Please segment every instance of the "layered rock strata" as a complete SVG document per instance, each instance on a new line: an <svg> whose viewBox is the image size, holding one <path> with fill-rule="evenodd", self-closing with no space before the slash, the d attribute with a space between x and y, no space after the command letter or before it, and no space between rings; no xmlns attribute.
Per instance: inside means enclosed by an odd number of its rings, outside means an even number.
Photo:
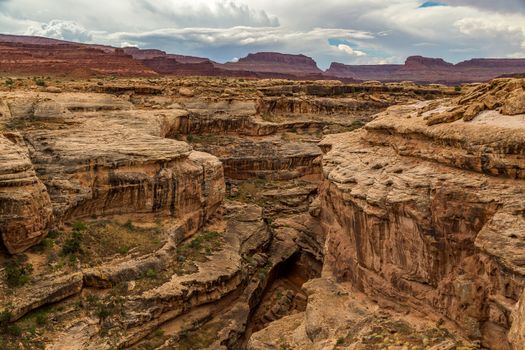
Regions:
<svg viewBox="0 0 525 350"><path fill-rule="evenodd" d="M525 188L522 182L522 158L524 153L521 140L525 139L523 115L505 116L496 111L484 112L467 121L460 120L428 127L426 118L440 111L440 107L429 108L427 102L415 105L390 108L366 126L366 130L326 137L320 145L327 151L323 158L324 181L321 190L321 221L327 237L325 255L324 275L350 282L354 288L376 298L383 305L405 307L443 316L454 322L458 329L471 339L480 339L485 346L495 349L521 348L519 333L521 319L519 306L514 310L525 285L525 271L523 267L525 229ZM507 86L499 90L512 95L516 93L510 87L521 82L507 81ZM512 326L513 332L508 340L506 335Z"/></svg>

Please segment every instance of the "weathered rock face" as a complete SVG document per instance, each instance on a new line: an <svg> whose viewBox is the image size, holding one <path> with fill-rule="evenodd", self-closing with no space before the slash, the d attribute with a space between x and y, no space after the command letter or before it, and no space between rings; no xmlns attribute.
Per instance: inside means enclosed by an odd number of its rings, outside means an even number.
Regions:
<svg viewBox="0 0 525 350"><path fill-rule="evenodd" d="M525 293L523 293L521 299L516 305L515 309L512 316L512 327L509 334L509 338L510 342L514 345L514 349L519 350L525 349Z"/></svg>
<svg viewBox="0 0 525 350"><path fill-rule="evenodd" d="M35 74L60 76L67 75L71 77L83 77L95 75L142 76L154 76L158 74L145 66L139 61L117 49L94 45L93 46L61 41L17 40L9 36L1 36L0 41L0 73L4 74L31 75Z"/></svg>
<svg viewBox="0 0 525 350"><path fill-rule="evenodd" d="M17 181L11 181L11 192L20 197L11 194L11 204L6 204L6 217L20 216L20 225L14 220L9 220L9 230L3 230L5 244L13 251L18 251L38 242L49 222L51 205L55 215L54 224L82 217L138 213L182 218L188 215L196 215L199 226L215 211L222 201L224 188L222 164L213 156L193 151L186 143L164 138L186 111L172 110L153 112L132 110L132 105L124 100L101 94L62 94L58 96L42 94L38 96L30 94L8 94L1 97L11 112L5 121L9 125L22 126L20 131L29 146L28 156L20 152L13 151L15 146L5 141L6 151L12 149L5 156L6 175L10 165L21 174L20 184L31 189L31 196L15 187ZM39 178L34 175L33 166Z"/></svg>
<svg viewBox="0 0 525 350"><path fill-rule="evenodd" d="M28 156L28 152L5 137L0 136L0 230L4 246L12 253L18 253L39 242L47 233L47 229L52 217L51 202L45 187L36 175L32 164ZM19 141L19 135L14 134L10 136Z"/></svg>
<svg viewBox="0 0 525 350"><path fill-rule="evenodd" d="M441 350L470 345L453 331L459 329L472 338L493 339L501 344L511 324L519 342L521 308L513 306L523 291L521 248L510 250L521 237L522 190L515 174L521 173L520 128L480 116L471 121L427 126L427 117L439 109L433 98L458 95L455 89L437 86L421 87L412 83L350 85L335 81L313 82L219 79L101 79L56 83L51 89L40 89L18 80L15 87L0 87L3 162L8 170L7 183L0 174L0 194L10 193L11 178L32 178L36 185L13 188L15 194L41 189L45 199L47 212L31 207L31 215L14 213L27 222L42 222L43 228L33 227L35 240L13 231L25 243L17 257L0 252L6 269L0 271L0 310L12 323L0 320L0 330L10 331L16 324L24 335L8 334L5 342L29 349L44 345L51 349L145 349L277 349L281 348L322 349L343 346L358 349L399 345ZM384 113L364 131L330 137L318 146L322 136L358 128L391 105L403 104ZM27 274L25 262L33 265L33 272L16 280L13 271ZM147 59L158 52L137 52ZM49 236L36 246L25 249L41 240L50 227ZM322 148L326 153L323 166L326 177L322 178ZM7 208L23 208L23 200ZM22 176L12 169L20 163ZM444 324L435 322L445 314Z"/></svg>
<svg viewBox="0 0 525 350"><path fill-rule="evenodd" d="M498 79L491 82L490 85L481 85L474 88L466 94L450 101L449 105L443 105L441 110L435 111L426 116L427 124L431 125L446 122L452 122L459 119L467 121L471 120L481 112L486 111L497 111L504 115L511 116L525 114L525 80L521 79ZM430 106L421 112L432 110L434 106Z"/></svg>
<svg viewBox="0 0 525 350"><path fill-rule="evenodd" d="M525 188L521 180L523 149L521 142L525 137L524 125L511 117L481 114L469 122L462 121L427 127L425 117L434 113L421 104L391 108L366 126L366 130L326 137L321 145L327 152L323 159L324 182L321 189L321 222L327 235L324 274L334 276L340 281L350 281L355 288L389 305L398 304L430 314L441 314L453 321L461 331L472 339L479 339L490 349L511 349L506 333L512 325L516 330L523 326L513 324L511 313L525 286L525 272L522 261L525 254L522 243L525 238Z"/></svg>

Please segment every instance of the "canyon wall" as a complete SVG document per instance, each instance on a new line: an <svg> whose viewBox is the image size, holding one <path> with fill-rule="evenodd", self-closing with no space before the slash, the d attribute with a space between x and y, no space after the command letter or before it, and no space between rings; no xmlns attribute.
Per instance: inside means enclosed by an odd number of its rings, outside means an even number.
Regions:
<svg viewBox="0 0 525 350"><path fill-rule="evenodd" d="M45 237L47 229L65 222L86 217L131 214L140 214L181 219L191 215L194 221L194 229L200 227L222 202L224 191L222 164L213 156L193 151L186 143L164 138L165 134L185 111L177 110L151 112L134 110L131 103L111 95L99 94L54 94L8 93L0 96L1 101L7 107L1 121L9 127L17 127L17 132L5 134L16 141L18 145L2 137L4 175L1 188L4 199L2 211L2 229L4 244L13 253L21 252Z"/></svg>
<svg viewBox="0 0 525 350"><path fill-rule="evenodd" d="M444 108L435 103L392 107L366 126L364 130L326 137L321 144L326 153L323 158L324 181L320 190L321 220L326 235L324 276L332 276L340 282L350 282L353 287L376 299L381 305L422 311L430 315L440 315L453 322L458 329L471 339L478 339L490 349L512 349L510 339L516 349L522 349L522 309L515 306L522 294L525 283L525 270L523 266L525 230L525 186L523 182L524 129L522 115L509 116L501 114L517 93L523 94L523 80L494 83L490 92L502 98L494 110L485 111L469 121L459 120L450 123L432 124L430 120L457 107L453 102ZM509 340L506 335L512 326L514 330Z"/></svg>

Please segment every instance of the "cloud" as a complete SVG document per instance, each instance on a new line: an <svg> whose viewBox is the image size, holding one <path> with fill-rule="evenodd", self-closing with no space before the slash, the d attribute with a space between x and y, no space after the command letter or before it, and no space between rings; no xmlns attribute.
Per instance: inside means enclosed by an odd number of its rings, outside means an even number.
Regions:
<svg viewBox="0 0 525 350"><path fill-rule="evenodd" d="M266 0L116 0L106 1L103 6L98 2L90 0L0 0L0 32L18 34L24 33L120 46L133 45L145 48L158 48L169 52L209 57L219 61L225 61L257 51L276 51L305 54L316 59L321 67L329 66L332 61L355 64L359 63L388 62L402 63L408 55L442 57L453 62L476 57L515 57L521 55L525 48L525 0L323 0L291 0L270 2ZM329 43L332 38L341 39L336 43Z"/></svg>
<svg viewBox="0 0 525 350"><path fill-rule="evenodd" d="M64 40L82 42L90 42L92 39L92 34L81 25L72 21L52 20L48 23L33 25L28 28L24 34L27 35L40 36Z"/></svg>
<svg viewBox="0 0 525 350"><path fill-rule="evenodd" d="M457 6L467 6L476 8L506 13L513 13L517 11L521 12L525 12L525 2L522 0L464 0L447 0L446 3L450 5Z"/></svg>
<svg viewBox="0 0 525 350"><path fill-rule="evenodd" d="M340 50L351 56L355 56L359 57L368 55L365 52L357 50L355 50L351 47L345 44L340 44L336 47Z"/></svg>
<svg viewBox="0 0 525 350"><path fill-rule="evenodd" d="M279 26L279 20L277 17L268 15L264 10L256 10L244 4L237 3L233 1L199 3L199 1L194 1L190 3L167 1L169 0L135 0L140 8L154 16L168 19L176 27L206 27L221 28L235 26L274 27Z"/></svg>
<svg viewBox="0 0 525 350"><path fill-rule="evenodd" d="M227 61L234 57L242 57L251 52L260 51L279 51L298 54L303 53L317 58L328 52L333 53L327 39L334 37L357 41L366 41L374 38L372 33L345 29L329 28L314 28L308 31L300 31L292 30L282 27L250 27L240 26L229 28L168 28L145 32L122 32L109 34L105 38L109 43L119 46L124 42L145 48L158 48L169 51L173 51L173 47L177 48L178 52L199 56L212 54L212 58L219 61ZM326 66L331 63L327 61L320 64ZM354 52L354 56L361 55Z"/></svg>

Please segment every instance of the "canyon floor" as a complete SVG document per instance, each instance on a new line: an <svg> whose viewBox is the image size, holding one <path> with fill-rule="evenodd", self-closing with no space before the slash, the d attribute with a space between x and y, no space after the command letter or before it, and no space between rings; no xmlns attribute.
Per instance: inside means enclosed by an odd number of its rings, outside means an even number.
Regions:
<svg viewBox="0 0 525 350"><path fill-rule="evenodd" d="M0 349L248 349L252 350L331 349L445 350L458 349L525 350L525 80L506 79L454 88L438 85L422 86L407 82L346 84L336 81L302 81L220 78L100 78L84 79L25 78L6 80L0 91Z"/></svg>

